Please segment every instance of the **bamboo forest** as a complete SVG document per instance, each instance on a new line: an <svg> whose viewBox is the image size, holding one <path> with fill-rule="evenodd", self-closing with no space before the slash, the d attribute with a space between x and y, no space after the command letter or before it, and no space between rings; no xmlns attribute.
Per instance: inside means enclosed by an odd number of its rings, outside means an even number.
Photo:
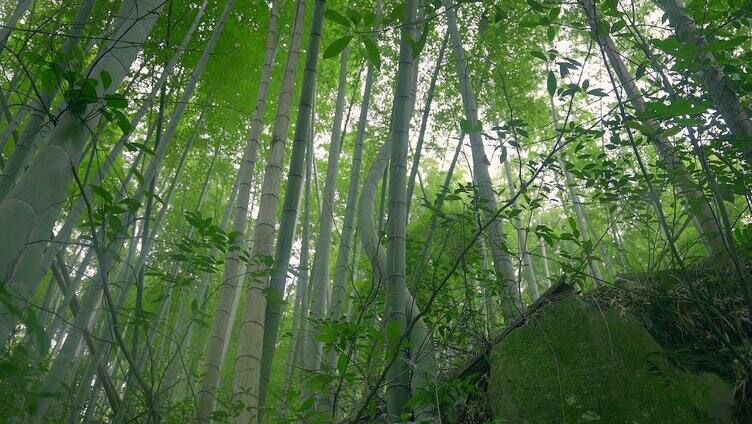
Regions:
<svg viewBox="0 0 752 424"><path fill-rule="evenodd" d="M554 423L752 423L752 0L0 0L0 422L15 423L449 424Z"/></svg>

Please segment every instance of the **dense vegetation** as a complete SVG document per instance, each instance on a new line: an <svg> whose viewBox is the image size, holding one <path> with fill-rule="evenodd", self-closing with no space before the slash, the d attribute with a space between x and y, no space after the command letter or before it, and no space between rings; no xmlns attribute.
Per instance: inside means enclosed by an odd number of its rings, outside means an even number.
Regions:
<svg viewBox="0 0 752 424"><path fill-rule="evenodd" d="M0 3L0 419L9 422L259 422L278 423L439 422L617 422L637 415L650 422L752 421L752 277L749 272L752 255L752 2L739 0L526 1L244 0L18 0ZM484 373L458 373L469 358L483 357L498 343ZM577 391L588 410L575 409L563 390ZM568 363L577 363L583 379L561 377ZM527 385L519 394L499 386L501 380ZM545 357L548 348L561 354L554 363ZM559 301L562 286L576 292ZM624 357L620 370L604 371Z"/></svg>

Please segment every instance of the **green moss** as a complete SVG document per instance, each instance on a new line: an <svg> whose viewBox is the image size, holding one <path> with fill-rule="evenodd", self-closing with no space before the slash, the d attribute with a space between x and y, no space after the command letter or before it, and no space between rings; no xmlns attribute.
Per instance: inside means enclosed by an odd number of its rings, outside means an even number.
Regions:
<svg viewBox="0 0 752 424"><path fill-rule="evenodd" d="M616 423L731 423L731 393L721 379L709 374L687 375L672 366L659 346L637 321L588 304L571 295L550 305L536 314L523 326L513 332L494 348L491 358L490 401L498 423L584 423L593 422Z"/></svg>

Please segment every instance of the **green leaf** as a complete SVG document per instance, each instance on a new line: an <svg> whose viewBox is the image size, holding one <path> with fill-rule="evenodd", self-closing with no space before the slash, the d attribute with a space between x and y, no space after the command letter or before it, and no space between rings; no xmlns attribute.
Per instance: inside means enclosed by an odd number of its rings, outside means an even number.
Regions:
<svg viewBox="0 0 752 424"><path fill-rule="evenodd" d="M351 20L344 16L338 12L332 9L327 9L324 13L324 17L337 23L341 25L349 28L352 24Z"/></svg>
<svg viewBox="0 0 752 424"><path fill-rule="evenodd" d="M45 91L50 91L54 89L57 85L57 76L52 68L47 68L42 72L41 76L41 80L42 86Z"/></svg>
<svg viewBox="0 0 752 424"><path fill-rule="evenodd" d="M342 354L338 356L337 366L337 370L338 374L343 375L346 371L349 360L348 356L346 354Z"/></svg>
<svg viewBox="0 0 752 424"><path fill-rule="evenodd" d="M460 127L461 131L465 134L470 134L472 131L472 127L469 122L465 119L460 120Z"/></svg>
<svg viewBox="0 0 752 424"><path fill-rule="evenodd" d="M421 31L419 39L415 43L415 45L412 51L412 58L415 59L419 56L425 46L427 40L427 36L430 32L431 29L429 25L431 20L427 20Z"/></svg>
<svg viewBox="0 0 752 424"><path fill-rule="evenodd" d="M122 94L116 93L114 94L109 94L105 95L106 103L108 107L113 108L122 109L127 108L128 102L126 98Z"/></svg>
<svg viewBox="0 0 752 424"><path fill-rule="evenodd" d="M278 291L271 287L267 287L262 290L262 292L267 299L267 303L271 305L275 304L280 305L284 303L283 297Z"/></svg>
<svg viewBox="0 0 752 424"><path fill-rule="evenodd" d="M678 127L674 127L664 130L661 134L662 136L667 138L675 135L679 133L680 133L682 128L677 126Z"/></svg>
<svg viewBox="0 0 752 424"><path fill-rule="evenodd" d="M541 12L545 10L542 4L536 0L526 0L531 9L538 12Z"/></svg>
<svg viewBox="0 0 752 424"><path fill-rule="evenodd" d="M90 188L92 192L93 193L104 200L105 200L106 203L111 203L113 199L113 196L102 187L97 185L91 185Z"/></svg>
<svg viewBox="0 0 752 424"><path fill-rule="evenodd" d="M113 113L116 119L117 124L120 129L124 135L130 133L133 129L129 119L119 110L114 110Z"/></svg>
<svg viewBox="0 0 752 424"><path fill-rule="evenodd" d="M103 87L106 91L111 86L113 81L111 75L106 71L104 70L100 72L100 78L102 82Z"/></svg>
<svg viewBox="0 0 752 424"><path fill-rule="evenodd" d="M362 17L364 25L368 27L372 26L375 22L376 18L376 14L372 11L369 10L362 13Z"/></svg>
<svg viewBox="0 0 752 424"><path fill-rule="evenodd" d="M547 79L547 89L549 96L554 96L555 92L556 92L557 82L556 77L553 71L549 71Z"/></svg>
<svg viewBox="0 0 752 424"><path fill-rule="evenodd" d="M144 178L140 171L139 171L136 169L132 169L132 171L139 183L143 185L144 181Z"/></svg>
<svg viewBox="0 0 752 424"><path fill-rule="evenodd" d="M332 42L325 50L323 55L323 59L331 58L337 56L349 44L353 37L353 35L346 35Z"/></svg>
<svg viewBox="0 0 752 424"><path fill-rule="evenodd" d="M378 70L381 68L381 62L380 53L378 47L374 41L368 37L362 37L368 62Z"/></svg>
<svg viewBox="0 0 752 424"><path fill-rule="evenodd" d="M624 28L625 28L626 24L623 20L622 20L615 22L611 27L609 33L615 33L619 31Z"/></svg>
<svg viewBox="0 0 752 424"><path fill-rule="evenodd" d="M406 8L406 4L403 2L399 2L392 11L391 11L386 20L386 22L398 21L399 20L405 15Z"/></svg>
<svg viewBox="0 0 752 424"><path fill-rule="evenodd" d="M81 86L80 88L70 90L69 95L71 103L75 105L74 108L79 108L88 104L95 103L98 99L96 88L96 80L91 79L87 79Z"/></svg>
<svg viewBox="0 0 752 424"><path fill-rule="evenodd" d="M485 34L490 24L489 25L489 20L486 14L484 12L481 16L478 26L478 33L482 36Z"/></svg>
<svg viewBox="0 0 752 424"><path fill-rule="evenodd" d="M645 75L646 69L646 64L643 63L639 65L638 66L635 73L635 79L639 79L643 77Z"/></svg>
<svg viewBox="0 0 752 424"><path fill-rule="evenodd" d="M31 334L33 335L33 339L37 348L41 352L46 352L50 343L50 339L39 320L35 312L30 309L27 312L26 317L24 321Z"/></svg>
<svg viewBox="0 0 752 424"><path fill-rule="evenodd" d="M558 18L561 12L561 8L559 7L555 7L549 10L548 18L553 21L554 20Z"/></svg>
<svg viewBox="0 0 752 424"><path fill-rule="evenodd" d="M109 225L109 227L117 233L121 232L120 231L123 227L122 222L118 216L114 215L110 215L107 221Z"/></svg>
<svg viewBox="0 0 752 424"><path fill-rule="evenodd" d="M476 121L474 126L469 123L471 122L466 119L462 119L460 122L460 129L463 133L468 134L472 134L479 133L483 132L483 123L479 121Z"/></svg>
<svg viewBox="0 0 752 424"><path fill-rule="evenodd" d="M608 10L609 8L613 13L618 13L617 4L617 0L604 0Z"/></svg>
<svg viewBox="0 0 752 424"><path fill-rule="evenodd" d="M312 396L308 398L297 408L296 408L298 412L304 411L310 409L312 409L315 401L313 396Z"/></svg>
<svg viewBox="0 0 752 424"><path fill-rule="evenodd" d="M163 205L165 205L165 203L163 199L157 194L149 190L144 191L144 193L145 197L151 197L159 203Z"/></svg>
<svg viewBox="0 0 752 424"><path fill-rule="evenodd" d="M548 59L544 53L536 50L531 50L530 53L530 55L541 60L545 62L547 62Z"/></svg>
<svg viewBox="0 0 752 424"><path fill-rule="evenodd" d="M314 340L324 343L330 343L335 342L338 338L336 333L329 332L327 333L322 333L316 336ZM267 289L264 290L268 290L268 287Z"/></svg>
<svg viewBox="0 0 752 424"><path fill-rule="evenodd" d="M347 10L347 16L351 22L355 25L359 24L361 20L361 16L359 12L356 10L351 8Z"/></svg>
<svg viewBox="0 0 752 424"><path fill-rule="evenodd" d="M557 30L555 26L548 26L546 30L547 38L550 43L553 43L557 33Z"/></svg>
<svg viewBox="0 0 752 424"><path fill-rule="evenodd" d="M411 49L412 57L415 58L415 52L420 50L420 47L417 41L414 40L411 36L407 35L405 35L405 41L409 44Z"/></svg>
<svg viewBox="0 0 752 424"><path fill-rule="evenodd" d="M576 230L577 228L577 224L575 218L571 216L567 217L567 222L569 225L571 229Z"/></svg>
<svg viewBox="0 0 752 424"><path fill-rule="evenodd" d="M653 135L651 130L633 119L632 119L625 121L625 126L629 128L636 129L641 133L646 136L651 136Z"/></svg>
<svg viewBox="0 0 752 424"><path fill-rule="evenodd" d="M494 8L494 13L495 11L494 17L494 21L497 22L503 20L508 19L508 13L503 9L502 9L500 5L496 5Z"/></svg>

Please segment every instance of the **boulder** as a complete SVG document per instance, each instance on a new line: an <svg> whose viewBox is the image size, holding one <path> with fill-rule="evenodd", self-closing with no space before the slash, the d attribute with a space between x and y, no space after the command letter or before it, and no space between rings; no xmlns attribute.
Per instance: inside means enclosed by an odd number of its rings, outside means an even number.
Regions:
<svg viewBox="0 0 752 424"><path fill-rule="evenodd" d="M731 392L727 384L715 375L707 373L686 373L669 363L662 349L636 320L570 295L546 306L529 318L526 323L509 334L493 348L490 359L491 367L489 389L491 408L498 423L732 423L734 407Z"/></svg>

